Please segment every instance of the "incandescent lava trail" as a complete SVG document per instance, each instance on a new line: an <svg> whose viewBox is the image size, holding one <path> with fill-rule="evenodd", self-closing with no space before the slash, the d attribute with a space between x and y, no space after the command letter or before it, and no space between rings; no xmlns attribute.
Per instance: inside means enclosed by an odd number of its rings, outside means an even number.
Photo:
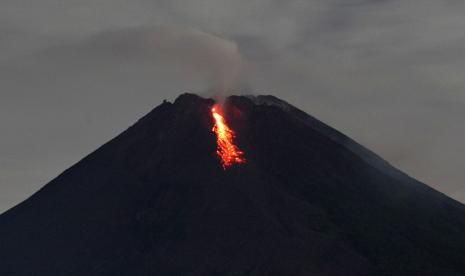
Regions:
<svg viewBox="0 0 465 276"><path fill-rule="evenodd" d="M234 144L233 140L235 136L234 132L227 124L222 114L220 105L216 104L211 109L212 115L214 119L214 125L212 131L216 134L217 140L217 154L221 159L222 165L224 169L234 164L238 164L245 163L244 153Z"/></svg>

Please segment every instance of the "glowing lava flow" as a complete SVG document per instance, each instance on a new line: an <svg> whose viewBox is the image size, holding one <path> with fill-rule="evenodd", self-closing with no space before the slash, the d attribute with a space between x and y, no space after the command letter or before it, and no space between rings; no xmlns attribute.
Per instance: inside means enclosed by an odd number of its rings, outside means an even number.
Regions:
<svg viewBox="0 0 465 276"><path fill-rule="evenodd" d="M237 146L233 142L234 137L234 133L228 126L224 118L221 114L221 110L220 106L216 103L211 110L213 117L215 122L212 131L217 135L217 153L222 160L222 164L224 169L234 164L240 164L245 162L245 159L243 157L243 152L239 150Z"/></svg>

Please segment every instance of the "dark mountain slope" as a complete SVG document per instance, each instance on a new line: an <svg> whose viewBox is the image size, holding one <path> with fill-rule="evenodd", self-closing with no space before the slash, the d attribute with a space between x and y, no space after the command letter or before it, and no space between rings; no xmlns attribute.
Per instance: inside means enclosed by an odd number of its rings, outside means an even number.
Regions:
<svg viewBox="0 0 465 276"><path fill-rule="evenodd" d="M216 154L216 139L211 130L213 124L210 112L213 101L185 93L173 103L163 103L126 131L63 173L26 201L0 216L0 275L465 275L465 206L399 172L381 159L343 135L306 114L271 96L228 98L225 109L228 121L237 134L237 144L244 150L247 163L223 170Z"/></svg>

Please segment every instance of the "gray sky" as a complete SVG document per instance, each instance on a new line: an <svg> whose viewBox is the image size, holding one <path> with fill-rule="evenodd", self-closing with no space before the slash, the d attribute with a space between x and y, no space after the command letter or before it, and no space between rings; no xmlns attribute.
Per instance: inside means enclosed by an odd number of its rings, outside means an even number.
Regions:
<svg viewBox="0 0 465 276"><path fill-rule="evenodd" d="M238 93L275 94L338 129L379 154L406 173L465 203L465 2L461 0L288 0L202 0L97 0L2 0L0 4L0 128L0 213L22 201L54 177L105 142L118 134L164 99L172 100L182 92L204 92L213 87Z"/></svg>

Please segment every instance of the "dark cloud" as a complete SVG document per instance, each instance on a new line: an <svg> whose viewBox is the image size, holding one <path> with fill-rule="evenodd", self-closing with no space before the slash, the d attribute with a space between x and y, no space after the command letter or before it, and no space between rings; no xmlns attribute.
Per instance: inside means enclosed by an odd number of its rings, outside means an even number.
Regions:
<svg viewBox="0 0 465 276"><path fill-rule="evenodd" d="M453 197L465 201L465 147L465 128L462 121L465 116L465 56L462 50L465 45L463 1L334 0L298 1L256 0L138 1L113 0L66 2L56 0L30 1L5 1L0 4L0 122L3 129L0 144L0 211L23 199L87 153L118 133L165 98L172 99L181 92L189 91L203 93L213 88L241 93L272 93L294 104L351 136L410 174Z"/></svg>

